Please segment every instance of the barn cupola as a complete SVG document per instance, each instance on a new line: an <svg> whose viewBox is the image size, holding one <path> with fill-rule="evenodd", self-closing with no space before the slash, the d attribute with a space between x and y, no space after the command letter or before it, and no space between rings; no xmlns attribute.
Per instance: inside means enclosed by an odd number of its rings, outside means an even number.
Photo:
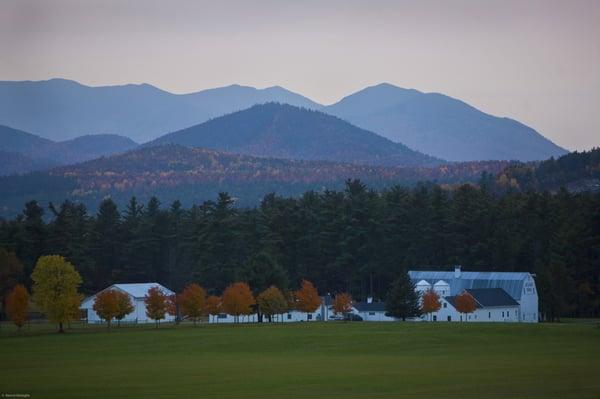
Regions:
<svg viewBox="0 0 600 399"><path fill-rule="evenodd" d="M456 265L454 269L454 278L458 279L459 278L461 277L461 267L460 265Z"/></svg>
<svg viewBox="0 0 600 399"><path fill-rule="evenodd" d="M440 280L434 284L433 288L436 293L441 297L445 297L450 295L450 286L447 282L443 280Z"/></svg>
<svg viewBox="0 0 600 399"><path fill-rule="evenodd" d="M425 280L420 280L415 286L415 291L420 292L424 292L430 289L431 289L431 284Z"/></svg>

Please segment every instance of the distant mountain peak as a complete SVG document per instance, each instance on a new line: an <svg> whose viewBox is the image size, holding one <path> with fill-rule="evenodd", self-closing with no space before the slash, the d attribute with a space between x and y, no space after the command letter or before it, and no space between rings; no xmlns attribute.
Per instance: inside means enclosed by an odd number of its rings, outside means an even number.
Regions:
<svg viewBox="0 0 600 399"><path fill-rule="evenodd" d="M518 160L525 161L545 159L550 157L564 155L566 151L553 143L531 128L509 119L500 118L487 114L464 102L440 93L424 93L414 89L402 89L386 82L375 86L371 86L345 97L338 103L325 107L324 111L337 116L357 126L376 132L393 141L402 143L421 152L452 161L501 160Z"/></svg>
<svg viewBox="0 0 600 399"><path fill-rule="evenodd" d="M291 159L316 160L391 166L418 166L440 164L440 160L414 151L401 144L392 142L372 132L358 128L336 117L318 111L271 101L263 104L258 104L246 109L212 119L204 123L163 136L148 145L171 143L194 147L203 147L216 150L262 157L269 157Z"/></svg>

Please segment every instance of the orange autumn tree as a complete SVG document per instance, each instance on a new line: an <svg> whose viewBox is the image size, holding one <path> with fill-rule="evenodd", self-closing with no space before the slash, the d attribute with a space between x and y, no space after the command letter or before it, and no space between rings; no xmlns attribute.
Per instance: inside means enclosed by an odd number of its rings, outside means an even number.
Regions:
<svg viewBox="0 0 600 399"><path fill-rule="evenodd" d="M203 316L205 310L206 296L206 291L199 284L192 283L186 287L178 297L178 304L182 315L192 320L195 326L198 320Z"/></svg>
<svg viewBox="0 0 600 399"><path fill-rule="evenodd" d="M441 307L439 296L434 290L430 289L425 291L422 297L421 308L421 312L425 314L429 314L431 320L431 314L438 311Z"/></svg>
<svg viewBox="0 0 600 399"><path fill-rule="evenodd" d="M26 288L22 284L18 284L13 289L6 297L6 311L8 316L18 328L20 330L25 323L27 319L29 296Z"/></svg>
<svg viewBox="0 0 600 399"><path fill-rule="evenodd" d="M134 311L134 307L130 297L127 293L120 291L116 291L117 307L117 312L115 316L119 327L121 321L126 316Z"/></svg>
<svg viewBox="0 0 600 399"><path fill-rule="evenodd" d="M283 314L288 308L288 301L280 290L276 286L271 286L259 294L257 298L257 302L259 309L262 314L266 315L270 323L272 320L274 315Z"/></svg>
<svg viewBox="0 0 600 399"><path fill-rule="evenodd" d="M119 313L118 302L118 295L116 290L110 289L109 290L105 290L97 294L93 305L93 309L102 319L106 320L108 328L110 329L112 319L116 317Z"/></svg>
<svg viewBox="0 0 600 399"><path fill-rule="evenodd" d="M303 312L307 313L307 321L310 320L309 315L317 310L321 303L321 298L320 298L317 290L311 282L304 279L301 284L301 289L295 292L296 305L297 309Z"/></svg>
<svg viewBox="0 0 600 399"><path fill-rule="evenodd" d="M475 300L468 292L465 291L461 294L456 296L455 301L455 306L456 310L460 313L465 313L465 321L469 320L468 319L467 315L475 311L477 306Z"/></svg>
<svg viewBox="0 0 600 399"><path fill-rule="evenodd" d="M248 315L253 313L252 307L256 302L248 284L243 282L236 282L226 288L223 294L222 301L222 305L225 312L234 316L236 324L239 321L239 315Z"/></svg>
<svg viewBox="0 0 600 399"><path fill-rule="evenodd" d="M221 312L222 305L222 301L221 297L212 295L213 296L209 296L206 300L205 306L206 312L209 316L213 316L214 320L218 321L218 317L217 317Z"/></svg>
<svg viewBox="0 0 600 399"><path fill-rule="evenodd" d="M146 306L146 315L150 318L156 321L156 327L158 328L161 319L164 319L168 309L168 296L158 287L156 286L149 289L144 299L144 302Z"/></svg>
<svg viewBox="0 0 600 399"><path fill-rule="evenodd" d="M175 294L172 294L167 296L167 313L170 315L175 316L176 324L179 324L180 308L180 304L179 295Z"/></svg>
<svg viewBox="0 0 600 399"><path fill-rule="evenodd" d="M347 293L340 293L335 296L333 303L333 309L335 314L340 314L344 315L352 311L352 297Z"/></svg>

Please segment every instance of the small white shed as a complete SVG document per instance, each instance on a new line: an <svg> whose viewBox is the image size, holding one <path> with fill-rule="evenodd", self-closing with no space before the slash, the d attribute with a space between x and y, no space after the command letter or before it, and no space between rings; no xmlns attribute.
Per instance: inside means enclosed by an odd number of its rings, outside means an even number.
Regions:
<svg viewBox="0 0 600 399"><path fill-rule="evenodd" d="M126 323L150 323L155 321L147 317L146 312L146 307L144 301L145 296L150 288L157 287L166 295L174 295L174 292L158 283L127 283L125 284L114 284L99 292L85 299L81 304L81 308L87 315L87 323L100 323L104 322L93 309L95 298L101 292L111 289L115 289L123 292L129 295L134 308L133 312L126 316L121 322ZM174 321L175 317L167 313L162 321Z"/></svg>

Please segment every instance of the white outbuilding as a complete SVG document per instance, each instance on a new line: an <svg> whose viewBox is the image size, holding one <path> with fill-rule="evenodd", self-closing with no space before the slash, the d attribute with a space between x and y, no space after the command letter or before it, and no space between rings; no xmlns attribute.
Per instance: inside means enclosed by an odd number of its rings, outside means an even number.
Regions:
<svg viewBox="0 0 600 399"><path fill-rule="evenodd" d="M354 303L352 312L360 316L363 321L396 321L396 318L386 315L385 302L379 302L373 301L370 296L367 301Z"/></svg>
<svg viewBox="0 0 600 399"><path fill-rule="evenodd" d="M104 322L93 309L95 299L98 294L104 291L112 289L118 290L125 293L129 296L134 308L133 312L127 315L121 322L126 323L150 323L155 321L146 316L146 307L144 299L150 289L157 286L167 296L176 294L169 289L158 283L127 283L125 284L114 284L99 292L87 298L82 302L81 307L86 317L88 323L100 323ZM175 317L167 313L162 321L174 321Z"/></svg>

